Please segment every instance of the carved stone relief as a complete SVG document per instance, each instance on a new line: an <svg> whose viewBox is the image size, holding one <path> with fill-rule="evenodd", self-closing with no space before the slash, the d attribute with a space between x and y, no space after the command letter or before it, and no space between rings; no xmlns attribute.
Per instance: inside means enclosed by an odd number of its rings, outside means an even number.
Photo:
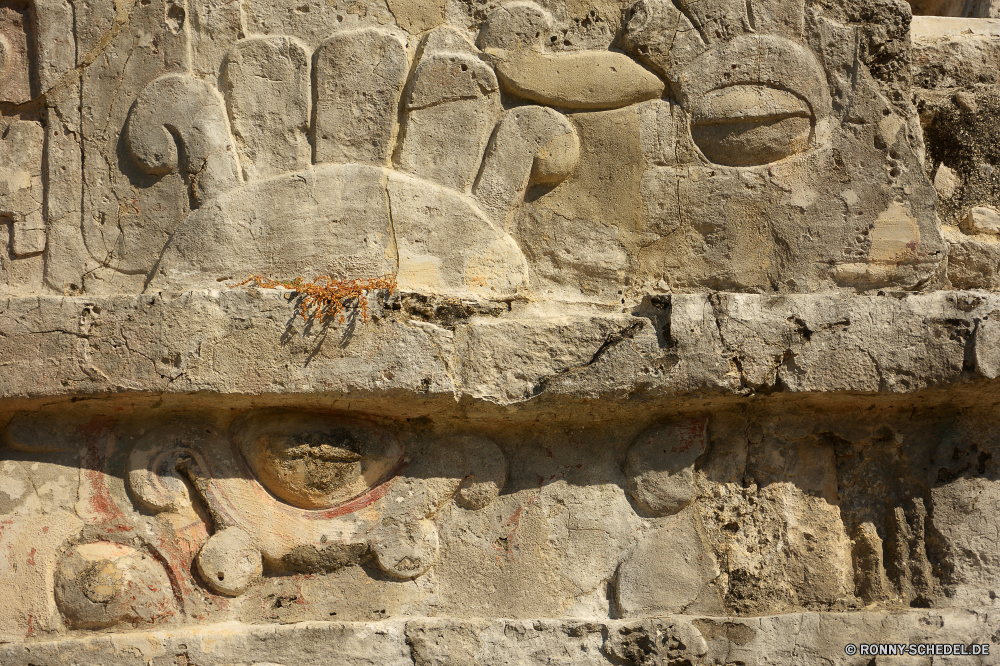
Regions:
<svg viewBox="0 0 1000 666"><path fill-rule="evenodd" d="M248 3L210 10L157 1L139 7L126 24L107 8L90 7L77 19L85 25L117 25L102 43L91 28L78 51L104 47L109 57L90 59L82 72L83 211L71 211L59 193L60 240L44 260L49 289L100 294L231 286L256 273L286 279L327 274L350 280L394 273L402 290L456 297L616 301L648 291L732 290L793 292L943 287L945 246L934 211L938 195L923 172L924 141L909 91L906 28L877 37L847 9L778 1L685 3L639 0L616 26L598 12L570 21L560 8L520 1L413 32L414 17L393 27L382 9L323 9L309 23L298 7L285 19ZM38 251L45 210L25 227L23 249ZM903 25L905 9L884 7L877 20ZM39 49L62 47L41 21ZM77 239L70 236L68 215L81 215ZM875 52L895 53L892 62L872 59ZM841 45L865 42L860 52Z"/></svg>
<svg viewBox="0 0 1000 666"><path fill-rule="evenodd" d="M762 615L801 609L856 609L873 602L887 608L948 597L954 605L992 606L993 566L979 561L991 548L994 437L980 428L984 415L964 417L946 428L890 410L847 423L833 415L819 417L729 408L630 427L602 426L575 431L516 422L499 440L365 415L281 408L221 411L101 408L97 405L53 419L51 410L5 416L4 462L0 464L0 546L5 554L0 579L24 601L0 615L4 640L62 632L161 627L238 619L354 619L434 612L453 614L474 599L476 614L558 618L569 612L606 613L625 619L669 615Z"/></svg>
<svg viewBox="0 0 1000 666"><path fill-rule="evenodd" d="M0 663L196 666L350 664L603 664L866 663L844 652L844 641L989 643L997 639L999 489L994 407L1000 356L1000 242L1000 27L987 4L844 0L550 0L477 3L466 0L0 0L0 591Z"/></svg>

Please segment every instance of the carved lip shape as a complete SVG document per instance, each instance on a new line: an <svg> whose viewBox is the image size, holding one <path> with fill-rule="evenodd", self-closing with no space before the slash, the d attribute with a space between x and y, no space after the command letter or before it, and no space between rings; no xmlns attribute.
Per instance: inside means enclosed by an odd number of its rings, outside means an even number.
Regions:
<svg viewBox="0 0 1000 666"><path fill-rule="evenodd" d="M383 482L396 471L403 453L402 444L388 432L372 424L305 413L264 412L253 417L237 430L235 440L257 478L274 496L296 507L315 510L332 508L362 495Z"/></svg>
<svg viewBox="0 0 1000 666"><path fill-rule="evenodd" d="M739 167L756 166L774 162L803 151L809 147L813 124L813 114L807 103L795 94L775 88L757 85L736 85L711 91L696 103L692 111L692 138L708 159L717 164Z"/></svg>

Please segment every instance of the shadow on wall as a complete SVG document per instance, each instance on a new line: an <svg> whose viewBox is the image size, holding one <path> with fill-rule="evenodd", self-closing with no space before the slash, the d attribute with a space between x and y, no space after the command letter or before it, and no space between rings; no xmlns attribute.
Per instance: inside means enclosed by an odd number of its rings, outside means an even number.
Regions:
<svg viewBox="0 0 1000 666"><path fill-rule="evenodd" d="M21 601L0 615L0 635L20 638L40 632L216 621L368 620L397 615L467 614L480 617L647 617L672 613L757 615L793 611L941 605L992 606L1000 585L1000 567L989 558L1000 523L999 443L982 415L943 410L888 409L861 399L805 418L793 406L641 418L631 427L605 423L474 425L457 434L425 417L401 423L369 416L267 408L236 412L176 412L103 406L15 415L4 429L4 460L0 464L0 541L13 564L0 577Z"/></svg>
<svg viewBox="0 0 1000 666"><path fill-rule="evenodd" d="M908 0L914 15L975 18L997 18L1000 14L1000 3L995 0Z"/></svg>

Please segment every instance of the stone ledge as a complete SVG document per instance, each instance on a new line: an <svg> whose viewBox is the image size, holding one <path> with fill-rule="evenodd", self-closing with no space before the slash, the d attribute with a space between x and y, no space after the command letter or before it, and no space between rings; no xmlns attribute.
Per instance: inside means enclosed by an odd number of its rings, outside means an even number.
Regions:
<svg viewBox="0 0 1000 666"><path fill-rule="evenodd" d="M352 666L358 664L397 666L459 664L649 664L686 663L767 664L818 663L841 665L874 663L869 654L846 655L846 644L991 644L989 658L959 657L973 663L995 663L1000 646L994 643L1000 620L992 613L963 610L903 610L893 613L798 613L748 618L675 616L627 621L574 619L462 620L453 618L381 621L361 623L310 622L286 625L248 625L236 622L182 629L105 634L51 641L0 645L0 662L7 666L72 664L80 666L175 666L180 663L213 666L252 664L256 666Z"/></svg>
<svg viewBox="0 0 1000 666"><path fill-rule="evenodd" d="M983 292L943 292L865 296L835 294L772 296L719 293L647 298L638 306L616 312L597 306L515 303L490 310L487 305L411 309L404 298L372 308L372 321L326 327L304 324L282 293L260 290L233 290L145 296L8 298L0 307L0 399L111 393L324 394L441 396L513 406L544 395L580 398L704 394L738 396L759 393L909 393L932 387L996 378L1000 372L1000 296Z"/></svg>

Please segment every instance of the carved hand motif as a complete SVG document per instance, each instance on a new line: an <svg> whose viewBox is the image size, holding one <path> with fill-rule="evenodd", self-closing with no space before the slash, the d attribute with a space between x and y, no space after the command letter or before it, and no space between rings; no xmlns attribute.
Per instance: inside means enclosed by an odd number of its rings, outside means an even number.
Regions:
<svg viewBox="0 0 1000 666"><path fill-rule="evenodd" d="M255 37L238 42L228 54L223 71L225 101L199 81L183 75L166 75L148 85L131 111L128 139L133 156L146 172L157 176L179 167L187 172L195 210L176 228L151 279L156 287L209 285L251 274L371 277L395 272L400 288L451 294L503 295L527 284L527 265L520 249L504 229L530 182L554 185L570 174L580 152L574 128L563 115L543 107L520 107L503 112L496 76L473 44L451 28L439 28L423 38L411 79L406 37L386 28L366 28L334 34L315 51L311 77L306 49L289 37ZM224 105L228 108L235 139L230 136ZM311 95L314 115L307 117ZM262 80L274 83L262 91Z"/></svg>
<svg viewBox="0 0 1000 666"><path fill-rule="evenodd" d="M228 437L211 426L172 424L143 436L130 455L128 485L137 500L155 512L175 511L188 500L182 474L190 480L211 516L216 532L202 548L196 562L203 579L218 593L235 596L243 593L265 570L308 572L332 571L359 561L370 552L386 574L406 580L425 573L436 562L438 550L437 515L452 498L468 509L482 509L497 497L507 478L507 462L495 444L477 437L451 437L434 443L408 434L397 434L371 423L313 413L266 410L249 414L235 422Z"/></svg>

